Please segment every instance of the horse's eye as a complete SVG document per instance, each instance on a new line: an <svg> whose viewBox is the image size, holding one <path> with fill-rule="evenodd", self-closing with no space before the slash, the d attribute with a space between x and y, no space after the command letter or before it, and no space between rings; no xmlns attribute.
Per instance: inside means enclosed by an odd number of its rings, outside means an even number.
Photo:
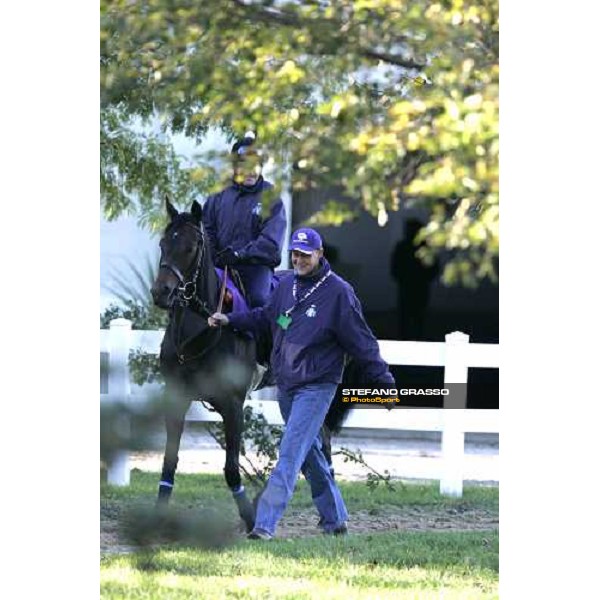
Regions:
<svg viewBox="0 0 600 600"><path fill-rule="evenodd" d="M191 254L194 250L194 246L192 245L187 245L185 249L185 250L187 254Z"/></svg>

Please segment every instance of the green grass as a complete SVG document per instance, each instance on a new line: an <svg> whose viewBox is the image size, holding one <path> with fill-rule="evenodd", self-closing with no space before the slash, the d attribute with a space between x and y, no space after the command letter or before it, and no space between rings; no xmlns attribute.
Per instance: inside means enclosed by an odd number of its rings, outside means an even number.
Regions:
<svg viewBox="0 0 600 600"><path fill-rule="evenodd" d="M392 491L380 486L371 490L362 482L348 482L340 481L338 483L348 508L354 510L374 510L387 507L403 507L409 505L439 507L450 507L461 509L479 507L498 514L498 487L465 486L463 496L460 500L439 495L439 485L435 482L424 484L405 483L403 486L395 482L396 490ZM179 504L188 505L223 503L225 510L229 504L234 512L231 496L221 475L211 474L201 474L195 475L181 474L177 476L173 500ZM157 489L159 477L157 473L143 472L133 469L130 486L119 488L101 483L101 500L121 503L142 498L154 499ZM312 508L308 485L304 479L300 479L290 505L292 509ZM254 497L255 491L251 487L247 486L250 495Z"/></svg>
<svg viewBox="0 0 600 600"><path fill-rule="evenodd" d="M345 600L375 598L420 599L489 599L498 597L498 531L458 531L387 532L352 534L342 538L332 538L323 536L256 542L241 538L218 550L177 546L163 546L153 552L142 551L121 555L106 555L101 558L101 597L106 599L269 598L341 598ZM445 506L460 510L475 508L498 514L498 488L466 487L463 499L449 499L439 495L436 484L420 485L407 484L393 492L383 489L369 490L364 483L342 481L340 485L350 513L358 511L387 511L409 506L434 509ZM180 475L178 479L173 505L193 508L222 505L223 513L236 520L235 510L222 478L217 475ZM156 490L157 474L133 472L131 487L125 488L101 487L101 507L104 515L114 516L134 502L151 502ZM301 480L289 510L301 510L312 505L305 482Z"/></svg>
<svg viewBox="0 0 600 600"><path fill-rule="evenodd" d="M497 598L497 572L498 534L493 532L484 535L477 533L390 533L349 536L345 538L309 538L290 541L280 540L265 543L244 541L219 552L185 548L107 558L102 559L101 580L102 599L133 598L341 598L347 600L354 598Z"/></svg>

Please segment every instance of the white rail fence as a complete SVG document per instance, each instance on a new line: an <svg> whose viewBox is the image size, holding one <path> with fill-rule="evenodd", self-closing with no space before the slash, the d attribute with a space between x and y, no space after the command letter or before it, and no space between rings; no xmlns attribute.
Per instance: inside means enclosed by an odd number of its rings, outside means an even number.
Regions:
<svg viewBox="0 0 600 600"><path fill-rule="evenodd" d="M466 385L465 385L461 408L443 409L414 409L385 411L375 410L353 410L343 426L350 428L423 431L442 433L440 492L445 495L461 497L463 488L464 433L499 433L499 411L487 409L466 409ZM391 365L444 367L444 384L450 384L467 384L469 368L499 368L499 345L493 344L469 343L469 336L458 331L445 335L445 342L426 342L379 340L382 358ZM131 388L128 365L129 350L140 349L148 353L158 354L164 331L131 330L131 321L119 318L110 322L110 329L100 330L100 353L108 353L108 392L101 395L101 401L117 401L126 402L131 399ZM272 389L267 388L252 394L248 402L255 412L263 414L268 423L278 425L283 423ZM108 482L115 485L128 485L130 473L128 452L120 451L108 468ZM213 422L222 420L217 413L209 411L199 402L193 402L186 416L187 421ZM456 407L457 397L453 390L452 401Z"/></svg>

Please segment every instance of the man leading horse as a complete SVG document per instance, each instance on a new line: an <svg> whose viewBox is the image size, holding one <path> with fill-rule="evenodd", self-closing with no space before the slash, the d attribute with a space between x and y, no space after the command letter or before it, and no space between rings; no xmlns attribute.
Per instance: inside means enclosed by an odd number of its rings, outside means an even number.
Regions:
<svg viewBox="0 0 600 600"><path fill-rule="evenodd" d="M271 539L292 496L298 475L301 470L310 484L313 501L320 515L320 525L324 533L337 535L346 533L347 510L324 453L320 432L342 377L346 354L350 355L359 367L363 377L378 387L396 387L388 366L382 359L377 341L364 319L360 303L351 286L334 272L323 255L323 245L320 235L314 229L302 228L293 233L291 245L294 273L283 278L265 306L248 312L215 313L207 320L211 327L228 326L233 329L253 332L257 337L262 333L271 333L273 340L271 362L278 388L277 400L286 425L279 450L279 459L259 500L254 528L249 534L249 539Z"/></svg>

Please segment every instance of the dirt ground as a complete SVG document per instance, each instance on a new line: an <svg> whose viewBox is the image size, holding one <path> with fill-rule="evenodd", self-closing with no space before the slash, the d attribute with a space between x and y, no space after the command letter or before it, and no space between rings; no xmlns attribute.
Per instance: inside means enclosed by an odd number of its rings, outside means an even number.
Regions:
<svg viewBox="0 0 600 600"><path fill-rule="evenodd" d="M392 507L375 511L356 511L351 514L351 519L348 523L349 534L356 533L380 532L393 530L404 531L483 531L498 529L498 519L496 514L480 508L465 508L408 506L406 507ZM323 535L317 525L318 518L313 508L300 511L289 510L283 518L277 530L277 538L297 538ZM130 552L134 549L126 545L119 532L119 523L117 517L107 508L101 509L101 554ZM240 522L240 539L244 536Z"/></svg>
<svg viewBox="0 0 600 600"><path fill-rule="evenodd" d="M404 507L392 506L369 511L353 511L348 522L349 534L397 530L402 531L485 531L498 529L498 513L494 511L460 505L455 507L409 505ZM367 443L361 439L359 446L364 449L364 457L370 465L381 473L387 470L392 476L416 481L415 474L427 473L426 479L435 479L439 477L440 453L439 442L383 440ZM224 454L207 436L192 429L182 441L178 473L220 473L223 466ZM466 448L464 467L465 480L475 483L497 485L498 447L472 445ZM323 535L317 525L318 517L314 509L308 508L303 510L288 509L277 530L277 538L295 538ZM101 510L101 553L127 552L131 550L119 532L118 510L104 505ZM145 471L161 472L162 452L131 453L130 466ZM364 480L368 471L363 466L343 461L342 456L333 456L336 475L345 480ZM245 535L240 521L240 538ZM353 443L346 443L347 447L353 447Z"/></svg>

